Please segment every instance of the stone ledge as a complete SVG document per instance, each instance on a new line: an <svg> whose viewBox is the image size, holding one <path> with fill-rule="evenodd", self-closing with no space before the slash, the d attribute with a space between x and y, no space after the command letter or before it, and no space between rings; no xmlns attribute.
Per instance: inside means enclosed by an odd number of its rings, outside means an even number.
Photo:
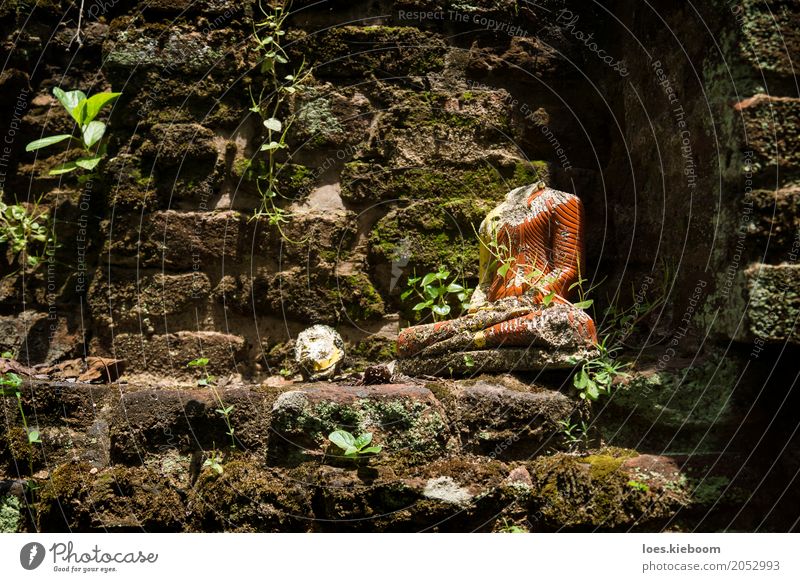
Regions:
<svg viewBox="0 0 800 582"><path fill-rule="evenodd" d="M398 371L409 376L472 376L489 372L514 372L548 370L563 370L575 368L577 361L590 359L598 354L595 350L587 350L562 352L548 348L540 348L533 346L527 349L507 348L461 352L432 357L414 357L397 360Z"/></svg>

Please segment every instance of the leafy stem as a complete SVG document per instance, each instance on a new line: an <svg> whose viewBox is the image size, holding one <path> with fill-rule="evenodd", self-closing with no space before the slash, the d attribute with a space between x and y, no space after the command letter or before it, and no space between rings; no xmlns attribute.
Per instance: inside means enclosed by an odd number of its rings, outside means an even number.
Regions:
<svg viewBox="0 0 800 582"><path fill-rule="evenodd" d="M202 376L198 381L198 386L208 387L211 391L219 407L214 411L223 418L227 428L226 434L230 436L231 440L231 448L236 448L236 443L233 428L230 417L234 409L234 405L227 405L223 400L216 386L216 377L210 374L207 369L209 362L208 358L201 357L188 362L187 367L200 369L202 372Z"/></svg>

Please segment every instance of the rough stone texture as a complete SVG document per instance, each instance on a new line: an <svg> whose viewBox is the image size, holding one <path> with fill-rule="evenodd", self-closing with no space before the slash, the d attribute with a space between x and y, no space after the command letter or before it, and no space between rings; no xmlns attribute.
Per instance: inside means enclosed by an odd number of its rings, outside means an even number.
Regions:
<svg viewBox="0 0 800 582"><path fill-rule="evenodd" d="M758 94L736 104L735 109L743 115L746 134L745 149L753 152L754 173L770 176L778 170L796 172L800 169L800 149L797 144L800 136L800 99L796 98L774 96Z"/></svg>
<svg viewBox="0 0 800 582"><path fill-rule="evenodd" d="M750 376L741 377L746 368L743 361L732 354L725 358L715 357L705 360L697 359L687 370L685 361L670 363L669 367L640 365L640 370L620 382L606 404L596 424L606 442L612 445L633 448L637 450L714 452L720 450L736 450L747 445L747 435L757 431L754 415L747 418L744 411L750 406L748 383ZM731 438L740 435L735 443Z"/></svg>
<svg viewBox="0 0 800 582"><path fill-rule="evenodd" d="M543 388L534 384L529 385L509 375L501 376L483 375L473 380L462 380L446 384L436 390L438 396L446 401L452 407L461 431L462 447L467 450L504 460L532 458L562 445L562 422L568 421L579 406L575 400L560 392Z"/></svg>
<svg viewBox="0 0 800 582"><path fill-rule="evenodd" d="M767 265L758 264L750 266L745 273L747 281L747 327L744 336L752 336L770 342L788 342L796 344L800 343L800 265Z"/></svg>
<svg viewBox="0 0 800 582"><path fill-rule="evenodd" d="M373 432L373 442L384 446L387 453L416 462L444 452L449 438L448 420L443 408L428 389L411 385L385 385L358 387L309 387L283 393L276 401L273 408L273 427L275 434L270 446L270 458L293 459L320 454L329 434L337 429L344 429L356 436L364 432Z"/></svg>
<svg viewBox="0 0 800 582"><path fill-rule="evenodd" d="M238 364L246 361L245 354L246 342L242 337L218 332L198 332L180 331L175 333L146 336L135 334L121 333L113 337L112 351L116 357L125 360L128 372L146 372L150 374L162 374L169 377L185 377L196 375L196 371L190 370L186 366L189 362L199 357L209 358L208 371L215 374L236 373Z"/></svg>
<svg viewBox="0 0 800 582"><path fill-rule="evenodd" d="M0 34L8 57L0 79L0 134L13 141L3 153L3 202L37 200L58 217L55 294L45 266L20 271L0 244L0 343L27 367L110 353L112 333L133 374L169 374L156 385L87 386L63 382L24 390L23 405L40 430L43 445L30 447L13 398L0 401L0 527L33 531L502 531L510 523L528 530L785 530L796 526L797 411L793 236L797 229L797 89L789 58L797 53L797 4L781 0L693 3L529 3L507 0L295 3L302 8L289 22L292 64L319 65L306 90L286 107L300 117L289 138L292 160L278 159L287 240L266 220L249 220L259 201L255 183L267 160L257 151L267 132L248 108L264 81L250 43L254 5L249 1L118 2L98 20L83 20L84 46L75 48L76 7L60 2L4 2L0 8ZM541 178L584 199L587 212L587 262L593 282L609 277L595 295L598 314L606 308L602 298L656 273L653 264L681 265L658 316L641 321L641 337L664 339L636 365L645 373L679 340L667 370L632 375L592 425L607 441L646 452L613 469L623 455L595 450L596 455L545 453L529 461L501 461L486 448L509 432L529 435L502 454L523 458L568 409L560 396L491 385L483 392L430 384L446 417L448 440L430 451L450 455L419 464L389 454L355 465L319 455L296 466L268 465L273 405L283 389L306 389L274 377L262 387L220 387L233 403L239 452L229 452L225 425L206 389L167 394L176 382L195 384L184 364L209 342L215 374L227 375L239 361L256 374L291 373L292 339L310 323L336 324L357 366L393 359L393 335L414 313L400 298L407 277L447 266L476 285L478 247L472 231L505 191ZM74 124L50 95L53 88L124 91L109 117L109 154L91 188L73 175L47 176L62 150L25 153L24 144L38 137L71 131ZM747 374L687 357L716 317L730 332L705 341L751 360ZM399 19L398 10L454 10L520 26L525 33L492 32L468 22ZM626 66L626 75L604 64L574 33L579 29ZM685 337L678 330L700 279L709 283ZM458 495L464 506L423 495L429 482ZM200 271L203 300L188 300L187 279ZM554 390L570 378L543 375L535 383ZM572 30L556 20L563 7L579 18ZM203 465L215 450L223 463L222 475ZM758 279L743 272L752 260L767 265ZM523 411L543 410L539 433ZM513 414L501 417L488 405L497 399ZM168 314L146 322L135 309ZM754 213L746 214L748 186L754 188ZM751 291L756 301L736 334ZM58 333L52 335L47 315L55 308ZM32 479L37 485L36 506L24 484ZM338 406L363 414L363 402ZM197 334L200 330L230 333L234 338ZM641 34L653 59L641 58ZM121 403L136 413L127 425ZM728 270L738 277L726 295ZM76 263L85 250L86 272ZM663 90L671 84L677 104Z"/></svg>
<svg viewBox="0 0 800 582"><path fill-rule="evenodd" d="M596 355L594 350L569 350L563 351L546 348L531 347L527 349L503 348L492 350L466 351L427 357L414 357L397 360L398 371L411 376L472 375L488 372L573 369L579 363Z"/></svg>
<svg viewBox="0 0 800 582"><path fill-rule="evenodd" d="M757 246L752 254L754 260L774 262L796 262L800 255L800 187L791 187L775 190L757 190L752 193L753 215L747 226L747 233Z"/></svg>
<svg viewBox="0 0 800 582"><path fill-rule="evenodd" d="M741 46L741 51L744 57L752 62L755 67L769 74L774 73L781 75L792 76L796 74L796 65L792 58L800 49L800 36L796 24L800 11L795 3L771 0L766 1L752 0L745 0L732 10L742 25L745 39Z"/></svg>

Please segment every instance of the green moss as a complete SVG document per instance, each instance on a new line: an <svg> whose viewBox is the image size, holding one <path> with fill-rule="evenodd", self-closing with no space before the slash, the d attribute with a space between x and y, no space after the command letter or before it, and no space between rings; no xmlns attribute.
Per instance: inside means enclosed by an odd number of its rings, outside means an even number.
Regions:
<svg viewBox="0 0 800 582"><path fill-rule="evenodd" d="M540 457L527 465L533 482L529 515L536 515L537 529L561 528L579 530L601 527L606 530L621 527L646 527L647 520L657 520L672 516L685 502L680 496L658 494L650 489L646 491L633 488L627 483L637 477L622 465L633 452L623 449L603 449L594 454L583 458L561 453L547 457Z"/></svg>
<svg viewBox="0 0 800 582"><path fill-rule="evenodd" d="M253 459L235 457L223 460L223 473L218 475L210 469L205 469L201 474L193 493L196 511L192 518L193 528L203 531L269 532L304 531L308 526L309 521L302 518L311 514L310 488L305 480L292 480L277 474L272 470L263 468Z"/></svg>
<svg viewBox="0 0 800 582"><path fill-rule="evenodd" d="M13 533L17 532L20 524L20 514L21 504L19 498L13 495L7 495L0 498L0 533Z"/></svg>
<svg viewBox="0 0 800 582"><path fill-rule="evenodd" d="M315 140L322 140L318 145L334 141L343 135L343 128L336 116L332 113L330 101L325 97L318 97L307 101L301 105L297 113L295 129L299 131L301 135L314 136Z"/></svg>
<svg viewBox="0 0 800 582"><path fill-rule="evenodd" d="M502 167L485 166L479 167L423 167L399 171L386 169L376 164L355 161L345 164L342 174L342 199L353 204L370 203L384 199L435 200L445 204L453 199L478 199L485 202L489 209L502 200L506 193L514 188L547 178L547 163L538 161L532 162L519 161Z"/></svg>
<svg viewBox="0 0 800 582"><path fill-rule="evenodd" d="M316 60L315 75L343 77L376 74L392 77L426 74L443 68L446 49L444 42L435 35L423 31L414 27L362 26L341 26L328 29L319 34L304 37L291 45L291 61L300 61L304 55L313 55Z"/></svg>
<svg viewBox="0 0 800 582"><path fill-rule="evenodd" d="M63 464L52 471L50 479L41 490L38 510L41 529L63 528L66 519L66 525L72 529L85 530L89 528L146 528L150 530L181 531L186 515L180 510L182 499L174 483L158 473L143 467L115 466L92 474L90 465L84 463Z"/></svg>
<svg viewBox="0 0 800 582"><path fill-rule="evenodd" d="M297 445L313 450L325 450L328 446L328 435L335 430L343 429L353 433L373 432L375 444L384 446L381 458L388 456L399 459L402 463L422 461L442 452L447 434L447 424L438 410L431 408L430 403L411 398L359 398L349 402L331 401L310 402L301 394L292 394L292 398L282 402L279 398L277 415L272 422L275 428L288 441L294 443L289 455L297 455Z"/></svg>
<svg viewBox="0 0 800 582"><path fill-rule="evenodd" d="M396 358L396 341L386 338L377 337L373 338L367 338L347 347L347 353L350 360L350 364L357 369L362 369L369 365L373 364L390 362Z"/></svg>
<svg viewBox="0 0 800 582"><path fill-rule="evenodd" d="M337 278L339 287L332 292L337 303L343 305L347 318L352 322L362 322L380 317L386 312L383 300L374 287L368 276L362 272L357 274Z"/></svg>
<svg viewBox="0 0 800 582"><path fill-rule="evenodd" d="M580 463L590 464L590 475L593 480L603 480L613 473L618 472L625 459L606 455L591 455L586 457L581 458Z"/></svg>

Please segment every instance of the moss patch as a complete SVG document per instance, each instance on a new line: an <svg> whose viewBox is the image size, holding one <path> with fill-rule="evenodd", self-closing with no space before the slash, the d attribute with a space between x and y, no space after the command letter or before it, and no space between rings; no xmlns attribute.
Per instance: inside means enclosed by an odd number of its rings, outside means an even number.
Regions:
<svg viewBox="0 0 800 582"><path fill-rule="evenodd" d="M13 495L7 495L0 498L0 533L13 533L17 532L20 524L20 514L21 504L19 498Z"/></svg>
<svg viewBox="0 0 800 582"><path fill-rule="evenodd" d="M315 55L315 75L322 77L359 77L370 75L381 77L404 77L410 75L423 75L443 68L446 49L444 42L436 36L413 27L357 26L341 26L325 30L318 34L305 36L301 33L290 34L290 61L299 63L305 55Z"/></svg>

